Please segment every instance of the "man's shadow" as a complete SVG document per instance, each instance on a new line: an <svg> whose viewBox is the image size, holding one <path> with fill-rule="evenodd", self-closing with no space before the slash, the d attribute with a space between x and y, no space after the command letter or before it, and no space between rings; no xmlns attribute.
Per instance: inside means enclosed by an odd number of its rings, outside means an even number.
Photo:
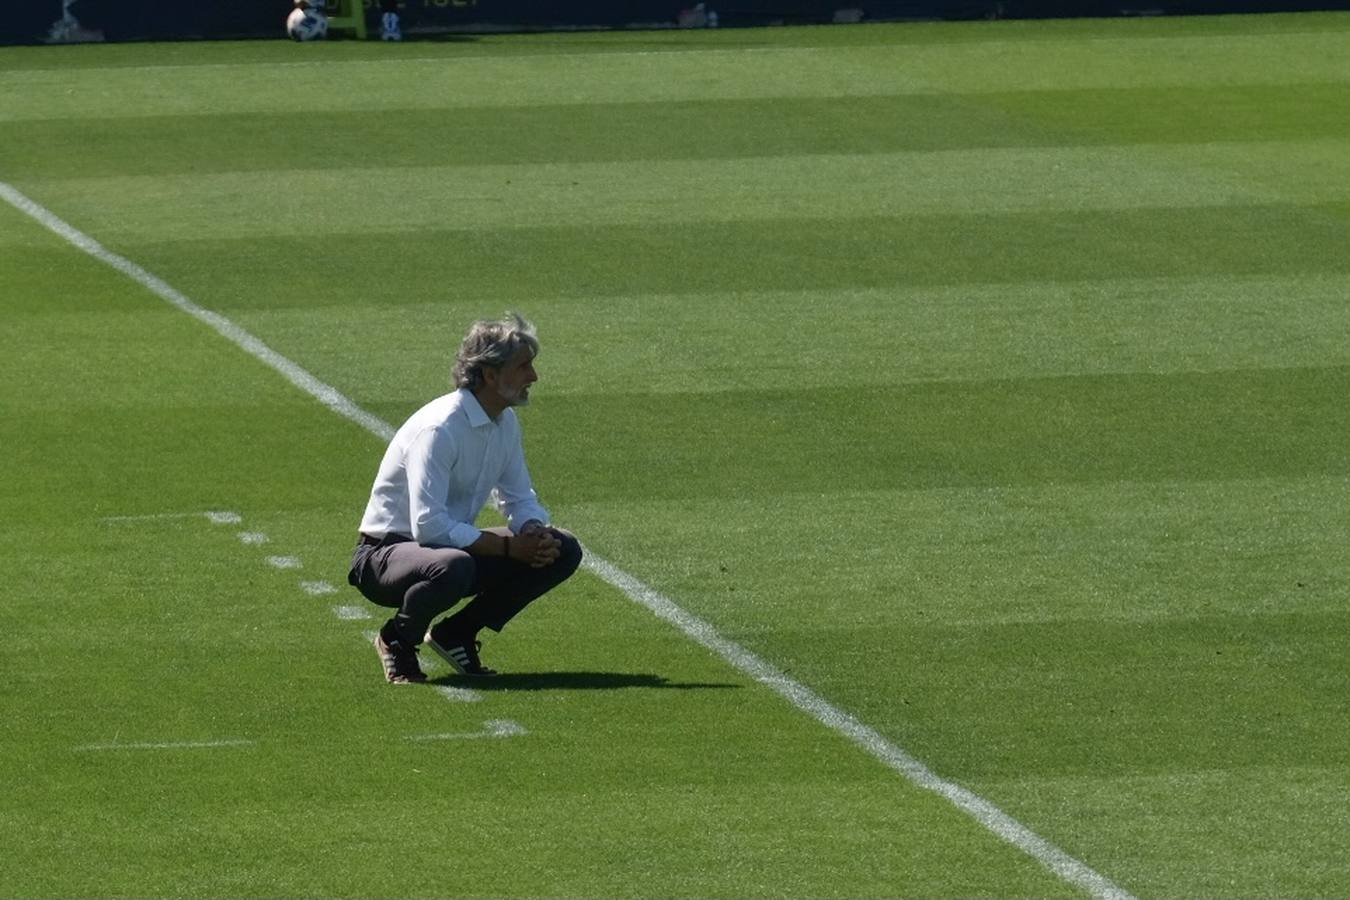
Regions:
<svg viewBox="0 0 1350 900"><path fill-rule="evenodd" d="M445 675L429 680L430 684L471 688L482 691L608 690L635 688L682 690L737 688L741 685L727 683L673 682L659 675L639 673L575 672L510 673L489 677L473 677L455 674Z"/></svg>

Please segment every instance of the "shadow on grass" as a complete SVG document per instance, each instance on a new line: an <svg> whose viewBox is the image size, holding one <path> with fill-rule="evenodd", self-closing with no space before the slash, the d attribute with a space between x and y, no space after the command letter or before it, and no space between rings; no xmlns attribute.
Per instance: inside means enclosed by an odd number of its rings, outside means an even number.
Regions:
<svg viewBox="0 0 1350 900"><path fill-rule="evenodd" d="M431 679L427 682L434 685L450 685L483 691L608 690L635 688L687 690L700 689L729 689L741 686L729 683L673 682L664 677L652 674L597 672L544 672L540 673L509 673L487 678L471 677L454 674Z"/></svg>

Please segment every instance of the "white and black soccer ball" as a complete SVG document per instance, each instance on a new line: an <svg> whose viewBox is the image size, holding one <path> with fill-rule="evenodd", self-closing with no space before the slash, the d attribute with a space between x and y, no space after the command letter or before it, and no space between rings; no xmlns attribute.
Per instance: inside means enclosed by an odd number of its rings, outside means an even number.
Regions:
<svg viewBox="0 0 1350 900"><path fill-rule="evenodd" d="M289 15L286 21L286 31L289 37L297 41L308 41L320 39L326 36L328 29L328 19L325 14L315 9L296 7Z"/></svg>

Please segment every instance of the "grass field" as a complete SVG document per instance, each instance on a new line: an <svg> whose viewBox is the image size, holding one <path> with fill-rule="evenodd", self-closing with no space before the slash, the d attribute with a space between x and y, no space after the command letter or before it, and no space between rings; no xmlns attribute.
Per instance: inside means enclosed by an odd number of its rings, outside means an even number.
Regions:
<svg viewBox="0 0 1350 900"><path fill-rule="evenodd" d="M0 49L0 246L3 664L0 686L0 896L795 898L1342 898L1350 896L1350 148L1350 13L1281 16L489 37L398 45L276 42ZM365 634L380 623L343 577L383 440L71 240L77 230L253 336L388 424L444 390L453 347L471 319L519 308L539 324L541 381L521 419L542 500L600 558L1100 875L1104 889L1067 878L649 610L592 567L484 644L485 660L508 674L492 685L386 686ZM64 237L41 224L42 209L69 224Z"/></svg>

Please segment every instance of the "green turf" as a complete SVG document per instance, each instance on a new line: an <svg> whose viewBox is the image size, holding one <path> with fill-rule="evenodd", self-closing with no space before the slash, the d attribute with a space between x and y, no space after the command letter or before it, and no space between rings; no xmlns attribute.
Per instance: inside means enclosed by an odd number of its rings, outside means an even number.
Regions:
<svg viewBox="0 0 1350 900"><path fill-rule="evenodd" d="M1350 893L1339 836L1348 829L1350 434L1342 408L1350 386L1350 15L1311 15L488 37L401 45L264 42L0 50L0 179L251 332L393 424L443 387L452 347L470 319L518 306L540 324L542 380L523 418L530 461L545 502L587 545L1138 897L1337 898ZM382 444L160 299L0 203L0 439L6 458L5 572L0 896L1067 897L1083 894L585 572L485 647L507 677L474 705L383 685L361 621L337 619L330 607L363 602L342 584L346 556ZM236 740L247 745L173 750L99 750L91 744ZM408 737L479 733L493 719L520 723L525 736L414 741ZM306 595L303 580L331 581L340 594ZM205 510L238 511L241 524L212 524ZM267 555L296 556L302 570L272 568Z"/></svg>

